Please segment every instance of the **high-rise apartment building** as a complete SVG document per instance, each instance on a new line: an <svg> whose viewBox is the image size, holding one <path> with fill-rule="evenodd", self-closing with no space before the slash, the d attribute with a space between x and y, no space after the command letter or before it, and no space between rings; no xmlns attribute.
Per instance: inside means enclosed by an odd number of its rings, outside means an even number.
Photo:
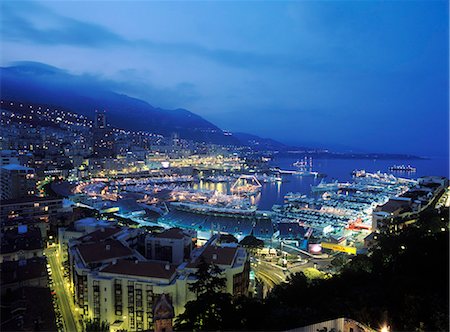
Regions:
<svg viewBox="0 0 450 332"><path fill-rule="evenodd" d="M4 200L21 198L33 195L35 195L36 191L36 186L35 173L34 169L16 164L10 164L5 166L1 167L0 172L1 173L0 190L1 199Z"/></svg>
<svg viewBox="0 0 450 332"><path fill-rule="evenodd" d="M112 132L107 125L106 114L103 112L96 111L95 118L93 133L93 142L94 144L93 149L93 153L95 157L103 158L108 157L112 157L114 153L114 149L113 148L114 144Z"/></svg>
<svg viewBox="0 0 450 332"><path fill-rule="evenodd" d="M110 323L111 331L127 330L132 331L171 331L171 318L182 313L187 302L195 299L195 294L189 289L189 285L197 280L195 274L201 261L214 264L222 270L221 274L226 280L225 291L235 296L248 294L250 264L246 250L235 244L221 245L216 234L204 246L191 250L192 238L180 229L169 229L157 236L147 237L147 255L151 252L149 260L120 239L124 236L110 233L101 241L98 235L107 234L98 231L73 240L69 241L69 260L71 283L74 293L75 303L83 317ZM159 246L165 247L158 255L154 248Z"/></svg>
<svg viewBox="0 0 450 332"><path fill-rule="evenodd" d="M4 166L12 164L20 164L20 163L17 151L13 150L3 150L1 151L0 152L0 166Z"/></svg>

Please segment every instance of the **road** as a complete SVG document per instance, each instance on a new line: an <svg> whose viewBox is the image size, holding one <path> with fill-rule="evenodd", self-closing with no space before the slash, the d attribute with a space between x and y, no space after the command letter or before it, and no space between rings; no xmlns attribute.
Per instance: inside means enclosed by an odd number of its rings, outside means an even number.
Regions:
<svg viewBox="0 0 450 332"><path fill-rule="evenodd" d="M260 260L256 260L255 264L253 267L256 276L266 285L269 290L273 288L276 285L282 283L286 281L286 276L282 268L273 265L273 264Z"/></svg>
<svg viewBox="0 0 450 332"><path fill-rule="evenodd" d="M290 264L287 269L275 265L275 264L264 261L265 260L256 259L252 265L254 271L257 278L261 280L264 283L268 290L272 289L276 285L286 282L287 276L303 271L307 268L317 268L318 270L326 272L329 268L330 263L334 258L334 255L327 258L316 259L312 259L306 256L303 261L295 264ZM305 263L305 259L307 260Z"/></svg>
<svg viewBox="0 0 450 332"><path fill-rule="evenodd" d="M296 264L291 265L288 270L290 274L294 274L302 271L306 269L307 268L315 268L323 272L327 272L329 269L330 264L334 257L328 257L330 258L316 259L309 259L306 263Z"/></svg>
<svg viewBox="0 0 450 332"><path fill-rule="evenodd" d="M63 275L62 266L57 256L56 248L50 248L46 250L46 253L52 274L51 274L53 282L53 288L56 293L57 303L61 313L64 324L64 329L68 332L72 332L79 331L77 324L76 319L73 312L71 308L71 296L66 287Z"/></svg>

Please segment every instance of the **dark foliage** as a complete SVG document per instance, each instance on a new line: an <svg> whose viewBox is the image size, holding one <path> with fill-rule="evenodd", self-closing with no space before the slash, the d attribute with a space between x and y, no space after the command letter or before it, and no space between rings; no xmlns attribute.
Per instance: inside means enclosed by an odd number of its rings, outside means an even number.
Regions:
<svg viewBox="0 0 450 332"><path fill-rule="evenodd" d="M448 311L449 305L447 296L449 292L448 210L437 211L433 209L428 209L420 215L416 223L396 232L385 234L380 234L377 246L371 250L367 256L356 256L347 263L340 273L329 279L320 279L310 280L301 273L291 276L288 283L276 286L265 301L249 298L234 299L223 294L200 296L198 301L193 301L188 304L184 318L196 312L196 317L189 318L192 322L201 317L203 324L211 317L200 316L197 312L210 312L221 316L216 326L208 321L208 330L284 330L340 317L348 317L377 329L384 323L389 324L394 331L444 331L448 329L449 323ZM194 330L202 330L199 325L185 325L183 329Z"/></svg>
<svg viewBox="0 0 450 332"><path fill-rule="evenodd" d="M193 292L198 296L205 294L220 293L224 289L225 285L226 279L220 275L222 271L217 265L207 263L201 256L197 271L195 274L197 281L194 283L189 285L189 289Z"/></svg>
<svg viewBox="0 0 450 332"><path fill-rule="evenodd" d="M252 235L247 235L249 236L245 236L240 242L240 245L248 249L252 249L263 248L264 244L264 241L261 240Z"/></svg>
<svg viewBox="0 0 450 332"><path fill-rule="evenodd" d="M84 330L86 332L109 332L109 323L102 321L88 319L88 320L85 321L85 325Z"/></svg>
<svg viewBox="0 0 450 332"><path fill-rule="evenodd" d="M237 238L234 235L230 234L221 234L220 237L220 242L223 243L237 243L239 242Z"/></svg>

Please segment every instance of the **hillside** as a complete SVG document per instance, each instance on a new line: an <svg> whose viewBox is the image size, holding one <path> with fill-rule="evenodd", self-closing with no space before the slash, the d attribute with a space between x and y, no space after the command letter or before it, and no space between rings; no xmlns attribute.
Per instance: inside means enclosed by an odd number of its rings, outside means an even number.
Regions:
<svg viewBox="0 0 450 332"><path fill-rule="evenodd" d="M167 136L177 133L181 138L220 144L239 144L238 140L232 136L224 135L221 129L196 114L184 109L167 110L155 107L144 101L111 91L101 85L98 81L86 76L79 76L70 74L64 70L38 63L25 63L16 66L0 68L1 99L14 100L23 102L55 105L87 116L92 118L96 109L106 111L109 123L113 126L131 130L144 130Z"/></svg>

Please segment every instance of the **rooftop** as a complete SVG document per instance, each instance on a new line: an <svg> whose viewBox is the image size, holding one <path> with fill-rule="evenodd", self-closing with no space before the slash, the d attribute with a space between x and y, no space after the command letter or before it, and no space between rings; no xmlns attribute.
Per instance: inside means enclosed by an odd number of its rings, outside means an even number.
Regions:
<svg viewBox="0 0 450 332"><path fill-rule="evenodd" d="M0 150L0 156L4 157L5 156L9 157L10 156L18 156L18 152L15 150Z"/></svg>
<svg viewBox="0 0 450 332"><path fill-rule="evenodd" d="M20 228L24 230L24 233L19 232L19 227L12 230L8 230L2 233L1 244L1 253L3 254L12 253L21 250L32 250L43 249L43 245L41 233L40 229L32 227L27 227L25 232L25 228Z"/></svg>
<svg viewBox="0 0 450 332"><path fill-rule="evenodd" d="M182 239L186 236L180 228L171 228L169 229L164 231L160 233L155 234L154 237L160 238L175 239Z"/></svg>
<svg viewBox="0 0 450 332"><path fill-rule="evenodd" d="M197 260L189 263L186 267L196 267L201 258L203 258L207 264L213 263L217 265L226 265L230 266L234 264L233 263L239 248L237 247L221 247L212 245L208 245L203 251Z"/></svg>
<svg viewBox="0 0 450 332"><path fill-rule="evenodd" d="M284 238L286 237L299 239L304 237L307 231L307 228L303 226L298 223L293 223L281 222L276 224L277 227L280 232L280 237Z"/></svg>
<svg viewBox="0 0 450 332"><path fill-rule="evenodd" d="M19 261L12 261L4 262L0 265L1 273L1 284L3 285L37 278L46 277L47 273L46 268L46 258L36 257L27 260Z"/></svg>
<svg viewBox="0 0 450 332"><path fill-rule="evenodd" d="M387 212L388 213L393 213L404 208L410 206L409 201L399 200L395 200L391 199L383 205L379 206L380 207L375 208L375 211Z"/></svg>
<svg viewBox="0 0 450 332"><path fill-rule="evenodd" d="M2 300L2 306L8 310L2 311L2 320L1 331L56 331L56 319L52 302L51 294L49 288L37 287L22 287L13 291L9 297L9 299ZM36 321L39 321L39 327L36 326Z"/></svg>
<svg viewBox="0 0 450 332"><path fill-rule="evenodd" d="M26 196L28 197L16 198L18 199L1 200L0 202L0 206L10 205L14 204L25 203L44 202L61 201L62 204L62 198L54 197L46 197L30 196Z"/></svg>
<svg viewBox="0 0 450 332"><path fill-rule="evenodd" d="M98 243L84 243L77 245L78 252L79 252L81 257L86 264L95 263L113 259L116 258L121 258L130 257L133 255L133 251L129 248L124 245L119 241L115 240L108 240Z"/></svg>
<svg viewBox="0 0 450 332"><path fill-rule="evenodd" d="M167 264L166 263L145 261L136 261L121 259L116 262L109 265L101 270L100 272L135 276L164 279L171 279L176 271L176 266Z"/></svg>
<svg viewBox="0 0 450 332"><path fill-rule="evenodd" d="M10 165L2 166L2 169L10 170L14 170L31 171L35 171L33 170L35 169L24 166L16 164L8 164Z"/></svg>
<svg viewBox="0 0 450 332"><path fill-rule="evenodd" d="M121 232L121 228L116 227L104 228L103 227L99 229L87 234L83 236L78 239L79 241L87 243L96 242L101 242L107 239L112 237L120 232Z"/></svg>

